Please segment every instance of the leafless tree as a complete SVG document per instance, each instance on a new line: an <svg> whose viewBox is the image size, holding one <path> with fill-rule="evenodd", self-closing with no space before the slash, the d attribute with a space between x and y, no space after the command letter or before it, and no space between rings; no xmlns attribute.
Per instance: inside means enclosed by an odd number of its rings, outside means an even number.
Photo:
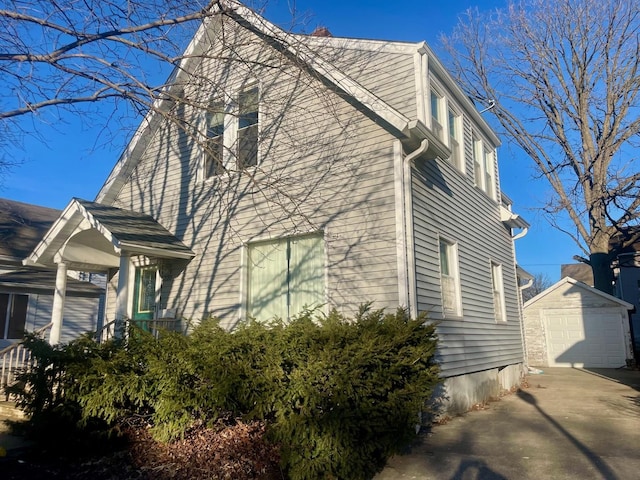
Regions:
<svg viewBox="0 0 640 480"><path fill-rule="evenodd" d="M543 273L538 273L533 276L533 281L530 287L527 288L522 291L522 301L526 302L545 290L553 284L548 275Z"/></svg>
<svg viewBox="0 0 640 480"><path fill-rule="evenodd" d="M546 179L552 188L554 194L543 208L552 224L569 235L583 251L594 272L595 287L611 293L612 285L610 239L613 235L638 230L627 227L637 225L640 214L640 175L636 159L640 128L640 76L638 70L638 59L640 52L640 11L636 0L525 0L521 2L510 2L506 8L486 13L468 9L451 35L442 39L451 59L451 69L479 105L489 106L500 130L534 161L540 176ZM629 244L637 239L628 234L622 243Z"/></svg>

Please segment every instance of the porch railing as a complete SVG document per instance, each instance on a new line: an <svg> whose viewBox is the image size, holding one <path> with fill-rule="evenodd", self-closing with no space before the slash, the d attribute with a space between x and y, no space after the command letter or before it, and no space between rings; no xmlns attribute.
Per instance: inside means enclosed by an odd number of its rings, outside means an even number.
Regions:
<svg viewBox="0 0 640 480"><path fill-rule="evenodd" d="M101 329L96 332L95 339L97 342L102 343L115 337L123 337L129 326L134 325L153 334L156 339L161 331L181 331L181 323L179 318L158 318L158 319L140 320L114 320L107 323Z"/></svg>
<svg viewBox="0 0 640 480"><path fill-rule="evenodd" d="M8 346L0 351L0 392L4 392L6 387L14 385L17 373L22 369L28 366L30 361L30 353L24 346L22 342ZM50 323L32 333L42 339L51 328L53 324ZM9 394L5 393L5 397L8 401Z"/></svg>

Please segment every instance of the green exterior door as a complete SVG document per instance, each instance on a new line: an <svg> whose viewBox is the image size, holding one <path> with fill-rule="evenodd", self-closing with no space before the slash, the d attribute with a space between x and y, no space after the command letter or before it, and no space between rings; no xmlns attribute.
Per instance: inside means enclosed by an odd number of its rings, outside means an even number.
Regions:
<svg viewBox="0 0 640 480"><path fill-rule="evenodd" d="M134 290L133 307L132 320L137 321L152 320L155 314L156 298L156 288L157 266L146 266L142 267L136 267L135 273Z"/></svg>

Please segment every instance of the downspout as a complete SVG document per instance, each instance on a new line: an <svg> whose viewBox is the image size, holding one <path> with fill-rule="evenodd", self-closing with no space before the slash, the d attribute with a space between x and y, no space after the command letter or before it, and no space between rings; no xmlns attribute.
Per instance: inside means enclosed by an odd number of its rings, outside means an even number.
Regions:
<svg viewBox="0 0 640 480"><path fill-rule="evenodd" d="M512 240L514 241L519 239L525 236L528 232L528 227L524 227L519 233L513 236L512 235ZM530 287L530 282L529 285ZM529 287L524 287L527 288Z"/></svg>
<svg viewBox="0 0 640 480"><path fill-rule="evenodd" d="M402 185L403 209L402 216L403 226L403 239L405 247L405 253L404 266L406 274L406 288L409 314L414 318L418 316L417 301L417 291L415 265L415 252L413 222L413 207L411 177L411 169L415 159L427 151L430 142L426 139L423 139L419 147L406 155L403 159L401 181Z"/></svg>

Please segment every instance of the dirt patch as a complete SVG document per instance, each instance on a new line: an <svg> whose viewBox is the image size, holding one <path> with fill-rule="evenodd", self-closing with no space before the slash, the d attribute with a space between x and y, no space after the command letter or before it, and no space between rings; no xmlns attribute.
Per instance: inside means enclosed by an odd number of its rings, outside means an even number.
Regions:
<svg viewBox="0 0 640 480"><path fill-rule="evenodd" d="M270 480L281 479L278 448L265 440L265 425L260 422L245 423L238 421L233 424L208 428L196 425L182 440L169 444L164 444L154 441L151 437L148 426L139 425L126 427L123 431L126 442L123 448L99 455L76 458L71 454L64 457L49 457L36 447L16 452L0 460L0 469L4 480L32 479L36 480L79 479L104 480L142 480L233 479L244 480L255 479Z"/></svg>

